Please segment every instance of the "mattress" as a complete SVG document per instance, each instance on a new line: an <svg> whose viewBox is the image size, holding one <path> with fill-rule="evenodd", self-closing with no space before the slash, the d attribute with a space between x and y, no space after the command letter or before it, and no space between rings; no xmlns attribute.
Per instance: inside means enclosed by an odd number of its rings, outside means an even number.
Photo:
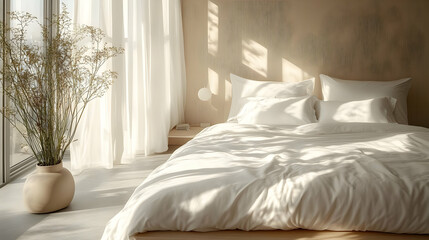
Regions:
<svg viewBox="0 0 429 240"><path fill-rule="evenodd" d="M425 128L396 124L355 123L326 125L316 123L307 125L278 127L224 123L207 128L173 153L169 160L152 172L134 192L124 207L108 224L103 235L103 239L127 239L135 233L150 231L209 231L238 229L243 230L303 229L343 231L374 231L400 233L429 234L429 130Z"/></svg>

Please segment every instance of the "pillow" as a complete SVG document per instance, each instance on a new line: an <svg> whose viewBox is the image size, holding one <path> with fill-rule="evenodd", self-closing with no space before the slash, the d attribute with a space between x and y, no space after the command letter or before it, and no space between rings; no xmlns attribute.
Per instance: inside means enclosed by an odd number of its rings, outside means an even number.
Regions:
<svg viewBox="0 0 429 240"><path fill-rule="evenodd" d="M316 100L315 96L307 96L305 97L297 97L282 99L284 98L248 98L247 102L237 116L238 123L245 124L281 125L300 125L317 122L314 107Z"/></svg>
<svg viewBox="0 0 429 240"><path fill-rule="evenodd" d="M411 84L411 78L406 78L394 81L363 81L343 80L330 77L322 74L320 75L322 88L323 97L325 101L352 101L383 97L391 97L396 99L397 101L394 111L395 118L398 123L404 124L408 124L407 111L407 97Z"/></svg>
<svg viewBox="0 0 429 240"><path fill-rule="evenodd" d="M382 98L377 98L365 100L344 102L340 101L321 101L318 103L319 123L357 122L364 123L396 123L393 113L393 109L395 108L396 100L397 99L384 97Z"/></svg>
<svg viewBox="0 0 429 240"><path fill-rule="evenodd" d="M300 82L293 82L289 83L283 82L261 81L250 80L232 74L230 75L232 86L232 95L231 106L228 119L229 122L236 121L236 117L240 110L247 102L247 97L258 97L275 98L277 97L282 98L303 96L307 96L313 94L314 84L314 78Z"/></svg>

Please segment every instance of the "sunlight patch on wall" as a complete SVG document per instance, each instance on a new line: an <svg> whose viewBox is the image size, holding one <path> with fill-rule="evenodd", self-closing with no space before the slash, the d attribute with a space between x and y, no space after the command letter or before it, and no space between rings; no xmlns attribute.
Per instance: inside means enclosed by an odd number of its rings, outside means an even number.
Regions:
<svg viewBox="0 0 429 240"><path fill-rule="evenodd" d="M285 82L298 82L312 77L311 75L304 71L300 68L286 59L282 58L282 81Z"/></svg>
<svg viewBox="0 0 429 240"><path fill-rule="evenodd" d="M219 23L218 14L218 6L212 2L208 1L208 53L214 56L217 54L218 48L218 27Z"/></svg>
<svg viewBox="0 0 429 240"><path fill-rule="evenodd" d="M210 68L208 68L208 76L209 88L213 95L218 95L219 91L219 77L217 73L213 70Z"/></svg>
<svg viewBox="0 0 429 240"><path fill-rule="evenodd" d="M268 52L266 48L260 44L255 41L251 40L243 40L242 43L242 63L264 77L267 77Z"/></svg>
<svg viewBox="0 0 429 240"><path fill-rule="evenodd" d="M229 81L225 79L225 101L227 101L231 100L232 96L232 85Z"/></svg>

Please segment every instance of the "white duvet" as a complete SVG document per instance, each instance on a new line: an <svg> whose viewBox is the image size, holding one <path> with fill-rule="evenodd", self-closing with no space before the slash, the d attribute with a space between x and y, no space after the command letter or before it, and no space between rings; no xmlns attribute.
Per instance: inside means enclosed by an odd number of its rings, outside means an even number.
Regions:
<svg viewBox="0 0 429 240"><path fill-rule="evenodd" d="M156 169L135 191L123 209L106 226L103 239L127 239L135 233L158 230L207 231L230 229L255 230L280 229L289 230L298 228L318 230L359 231L376 231L400 233L429 233L429 130L425 128L394 124L359 124L325 125L314 124L284 128L226 123L210 127L175 152L167 162Z"/></svg>

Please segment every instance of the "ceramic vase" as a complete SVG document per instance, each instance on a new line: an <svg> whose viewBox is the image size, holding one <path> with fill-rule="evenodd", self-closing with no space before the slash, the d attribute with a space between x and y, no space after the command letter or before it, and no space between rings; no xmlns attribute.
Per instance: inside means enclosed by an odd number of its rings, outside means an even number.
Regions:
<svg viewBox="0 0 429 240"><path fill-rule="evenodd" d="M67 207L73 199L75 191L75 183L72 175L69 170L65 169L62 163L50 166L36 166L36 171L27 178L24 187L24 201L28 209L32 213L47 213L56 211Z"/></svg>

